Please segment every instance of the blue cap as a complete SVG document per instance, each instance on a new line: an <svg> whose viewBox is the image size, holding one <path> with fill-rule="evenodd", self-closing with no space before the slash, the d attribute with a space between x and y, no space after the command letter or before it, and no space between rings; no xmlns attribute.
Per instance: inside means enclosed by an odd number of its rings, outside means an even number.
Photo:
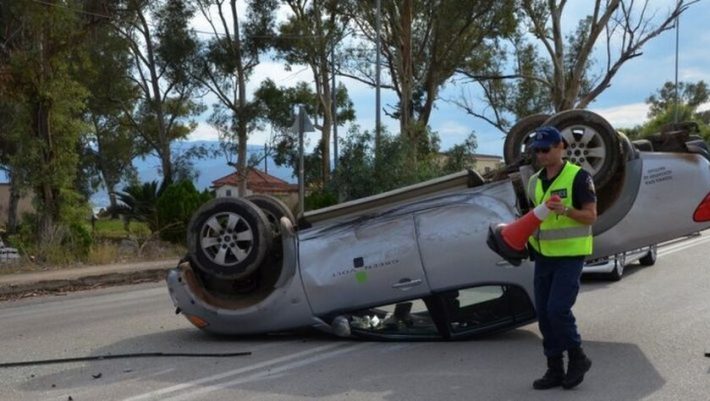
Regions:
<svg viewBox="0 0 710 401"><path fill-rule="evenodd" d="M558 129L554 127L550 126L544 126L537 128L534 132L533 141L530 146L532 148L550 148L555 146L562 141L562 137Z"/></svg>

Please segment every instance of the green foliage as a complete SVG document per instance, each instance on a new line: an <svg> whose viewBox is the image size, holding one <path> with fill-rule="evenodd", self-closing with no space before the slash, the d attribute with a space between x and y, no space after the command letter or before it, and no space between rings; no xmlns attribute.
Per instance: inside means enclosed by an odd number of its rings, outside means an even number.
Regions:
<svg viewBox="0 0 710 401"><path fill-rule="evenodd" d="M328 191L321 190L308 194L310 195L304 197L305 211L314 210L334 205L338 203L338 200L336 194Z"/></svg>
<svg viewBox="0 0 710 401"><path fill-rule="evenodd" d="M699 133L706 141L710 140L710 126L703 121L695 112L695 108L688 105L681 104L677 106L671 105L665 110L660 112L647 122L640 127L639 134L640 137L646 137L661 132L661 128L665 125L671 123L675 120L677 112L677 121L682 122L690 121L698 123Z"/></svg>
<svg viewBox="0 0 710 401"><path fill-rule="evenodd" d="M137 82L138 101L121 98L117 99L126 113L125 121L135 135L140 149L149 149L160 158L163 181L167 185L175 178L170 144L177 140L186 138L197 125L190 119L204 112L204 107L198 100L198 84L194 77L196 66L198 44L195 32L189 28L190 20L195 13L191 3L185 0L162 0L158 1L128 1L114 25L128 42L133 69L125 72L128 78Z"/></svg>
<svg viewBox="0 0 710 401"><path fill-rule="evenodd" d="M706 102L710 99L710 89L706 83L702 80L695 83L691 82L678 82L678 95L680 104L684 105L691 109L694 114L698 106ZM665 113L676 103L675 92L676 87L673 82L668 81L664 83L663 87L646 99L646 103L649 104L649 117L652 118Z"/></svg>
<svg viewBox="0 0 710 401"><path fill-rule="evenodd" d="M710 100L710 90L703 80L696 83L690 82L678 82L679 103L676 103L675 92L675 83L667 82L655 93L648 97L646 101L649 106L649 120L642 124L632 128L622 130L631 139L643 138L661 132L663 126L675 122L697 122L699 132L695 134L701 135L706 141L710 141L710 121L708 112L697 112L698 107Z"/></svg>
<svg viewBox="0 0 710 401"><path fill-rule="evenodd" d="M132 222L127 225L120 219L98 219L95 223L93 229L93 234L96 239L120 239L132 236L140 238L144 238L149 236L151 232L147 224L135 221Z"/></svg>
<svg viewBox="0 0 710 401"><path fill-rule="evenodd" d="M116 212L122 216L127 225L133 220L146 223L152 232L156 231L160 228L159 221L157 214L157 202L160 195L159 190L159 185L157 181L154 181L141 184L135 184L125 187L122 192L115 193L121 203L117 205Z"/></svg>
<svg viewBox="0 0 710 401"><path fill-rule="evenodd" d="M280 166L286 165L292 167L294 176L298 176L298 134L290 129L295 118L293 111L294 105L304 105L305 112L310 116L323 117L321 108L317 107L318 101L317 96L306 82L300 82L293 87L278 87L272 80L268 79L261 83L260 87L255 92L255 101L259 110L259 124L270 125L275 134L274 139L273 157L276 164ZM354 107L345 86L340 84L336 91L337 119L339 125L343 125L355 119ZM314 154L304 156L306 182L322 181L322 160L323 144L320 140ZM306 142L311 134L306 134Z"/></svg>
<svg viewBox="0 0 710 401"><path fill-rule="evenodd" d="M382 55L384 63L388 68L398 95L402 95L406 83L411 81L415 104L409 105L420 123L426 126L441 88L458 70L468 66L490 64L489 56L495 48L495 40L508 37L516 31L516 1L472 0L449 0L437 1L413 0L413 20L411 24L411 38L404 38L401 24L403 20L401 2L382 2ZM374 84L374 56L367 49L368 45L353 53L346 54L342 61L348 71L365 82ZM358 25L362 27L368 37L375 38L376 14L371 2L353 0L346 2ZM403 53L406 43L411 43L412 67L412 77L403 77ZM401 104L391 115L400 115Z"/></svg>
<svg viewBox="0 0 710 401"><path fill-rule="evenodd" d="M57 224L47 233L43 233L43 240L39 241L38 222L38 215L32 214L26 214L18 228L18 232L7 239L10 246L16 247L21 253L40 263L63 265L86 260L93 243L92 235L86 225L81 222L75 222L67 224Z"/></svg>
<svg viewBox="0 0 710 401"><path fill-rule="evenodd" d="M446 157L446 160L443 166L443 172L448 174L468 169L473 169L475 166L475 160L473 156L477 148L477 138L473 132L465 139L464 143L455 145L448 151L445 153Z"/></svg>
<svg viewBox="0 0 710 401"><path fill-rule="evenodd" d="M175 243L184 243L186 236L186 229L190 219L195 211L204 203L211 199L211 194L206 190L200 193L190 181L179 181L166 187L165 191L161 194L156 204L157 216L160 226L160 235L161 239Z"/></svg>
<svg viewBox="0 0 710 401"><path fill-rule="evenodd" d="M340 200L345 201L372 195L420 182L471 167L474 163L472 155L477 146L475 136L472 132L463 144L457 145L444 154L439 154L437 134L429 132L422 137L430 138L417 147L417 163L412 166L409 157L411 151L409 141L401 137L384 132L381 137L379 159L375 160L374 149L374 136L368 131L360 133L357 127L353 127L347 137L343 142L337 168L332 181L327 189L330 193L337 194Z"/></svg>

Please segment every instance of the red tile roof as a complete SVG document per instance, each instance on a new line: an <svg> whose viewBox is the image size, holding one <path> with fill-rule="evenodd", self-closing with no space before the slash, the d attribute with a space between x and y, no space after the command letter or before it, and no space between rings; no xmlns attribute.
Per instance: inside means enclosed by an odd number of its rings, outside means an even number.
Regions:
<svg viewBox="0 0 710 401"><path fill-rule="evenodd" d="M255 168L250 168L247 174L247 188L253 192L258 193L289 192L298 192L298 186L294 184L290 184L285 181L264 172ZM236 187L238 186L241 178L237 171L236 172L220 178L216 180L212 181L212 188L218 188L227 185Z"/></svg>

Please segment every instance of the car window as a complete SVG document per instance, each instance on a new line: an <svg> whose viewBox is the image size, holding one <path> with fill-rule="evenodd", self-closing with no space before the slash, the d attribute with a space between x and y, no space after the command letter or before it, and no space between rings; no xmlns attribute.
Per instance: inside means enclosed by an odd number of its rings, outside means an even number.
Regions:
<svg viewBox="0 0 710 401"><path fill-rule="evenodd" d="M449 328L453 334L465 333L470 334L486 332L509 327L532 319L535 315L533 306L529 298L520 287L505 285L489 285L445 292L440 294L448 317Z"/></svg>
<svg viewBox="0 0 710 401"><path fill-rule="evenodd" d="M439 337L438 331L434 322L424 301L419 299L409 301L385 305L354 312L349 317L350 326L353 334L369 335L379 337Z"/></svg>

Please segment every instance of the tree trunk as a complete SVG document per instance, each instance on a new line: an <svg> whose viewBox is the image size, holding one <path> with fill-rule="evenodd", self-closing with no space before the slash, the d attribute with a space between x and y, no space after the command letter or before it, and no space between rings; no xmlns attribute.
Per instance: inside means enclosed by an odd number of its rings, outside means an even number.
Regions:
<svg viewBox="0 0 710 401"><path fill-rule="evenodd" d="M9 234L13 234L17 232L18 220L17 210L21 196L20 185L21 185L21 181L16 171L11 170L10 175L10 196L9 200L8 211L7 230Z"/></svg>
<svg viewBox="0 0 710 401"><path fill-rule="evenodd" d="M237 168L240 178L238 188L238 196L243 197L247 195L247 179L248 175L247 166L247 151L248 129L247 123L245 115L242 111L246 109L246 75L242 58L240 31L237 9L236 0L231 0L230 4L233 20L234 48L236 63L236 73L238 90L237 93L237 110L235 110L235 117L237 121L238 150L237 161Z"/></svg>
<svg viewBox="0 0 710 401"><path fill-rule="evenodd" d="M152 87L153 95L151 99L150 92L146 89L146 94L153 107L156 114L156 118L158 134L157 142L160 149L161 166L163 171L163 181L161 187L164 188L172 182L173 178L173 172L171 160L170 141L166 125L163 98L161 94L160 81L160 77L156 68L155 52L150 32L150 28L146 19L142 13L139 13L143 30L148 62L147 66L150 73L150 82Z"/></svg>
<svg viewBox="0 0 710 401"><path fill-rule="evenodd" d="M402 76L401 82L400 119L401 135L405 135L409 142L410 148L410 161L416 164L417 144L416 131L411 127L412 81L413 77L412 54L412 33L411 29L412 19L412 0L403 0L401 20L401 40L400 44L401 48Z"/></svg>
<svg viewBox="0 0 710 401"><path fill-rule="evenodd" d="M115 186L111 186L109 190L109 196L110 204L111 216L110 214L111 219L118 219L119 215L117 209L117 198L115 192Z"/></svg>
<svg viewBox="0 0 710 401"><path fill-rule="evenodd" d="M172 183L173 179L173 174L172 167L170 146L169 142L165 142L160 144L162 149L160 156L161 162L161 166L163 173L163 181L161 185L161 193L166 187Z"/></svg>
<svg viewBox="0 0 710 401"><path fill-rule="evenodd" d="M320 64L321 76L320 76L322 92L320 95L320 102L323 108L324 117L322 127L322 143L323 147L322 158L322 168L323 186L325 189L330 177L330 141L333 118L332 101L332 92L329 83L329 71L327 58L324 54L320 59Z"/></svg>
<svg viewBox="0 0 710 401"><path fill-rule="evenodd" d="M46 177L37 186L37 195L40 199L39 218L39 224L38 231L40 244L49 244L51 241L55 222L58 217L58 209L56 203L57 190L52 187L51 178ZM54 147L53 140L49 123L49 106L44 104L41 100L36 100L34 117L35 121L34 126L36 130L35 135L41 140L45 147L42 153L42 164L41 168L45 169L50 168L54 163Z"/></svg>

